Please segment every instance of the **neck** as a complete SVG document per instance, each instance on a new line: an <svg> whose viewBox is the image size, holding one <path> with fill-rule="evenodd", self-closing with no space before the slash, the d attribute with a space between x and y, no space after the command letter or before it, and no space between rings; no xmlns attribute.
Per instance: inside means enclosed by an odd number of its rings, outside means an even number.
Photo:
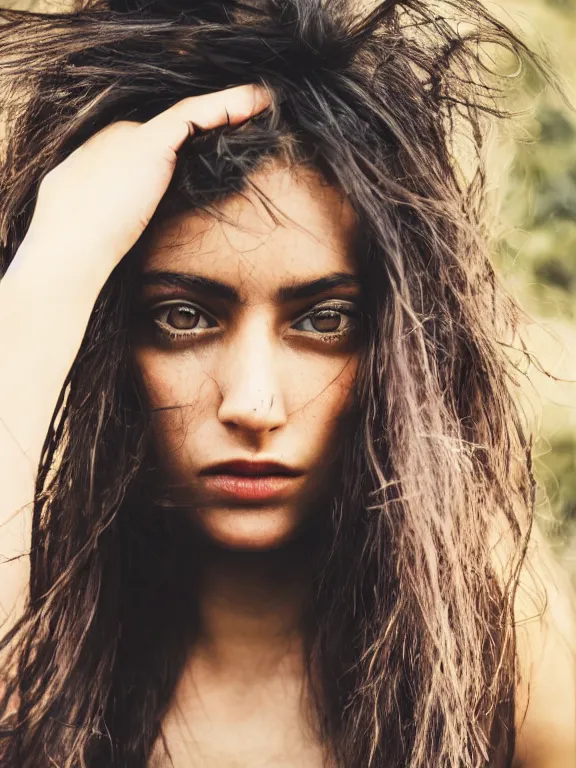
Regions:
<svg viewBox="0 0 576 768"><path fill-rule="evenodd" d="M242 552L226 550L211 546L203 548L197 584L199 632L195 653L214 673L229 674L232 669L237 674L262 676L273 672L288 659L301 658L304 612L310 584L310 553L305 543L294 542L281 549L264 552Z"/></svg>

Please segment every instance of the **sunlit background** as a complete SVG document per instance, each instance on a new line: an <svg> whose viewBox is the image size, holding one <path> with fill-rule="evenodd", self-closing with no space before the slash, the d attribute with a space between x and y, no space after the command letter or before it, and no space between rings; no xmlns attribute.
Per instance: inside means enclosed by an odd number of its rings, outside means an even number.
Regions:
<svg viewBox="0 0 576 768"><path fill-rule="evenodd" d="M495 140L492 149L490 186L495 198L501 198L501 210L495 230L497 241L494 257L500 273L532 321L528 327L529 348L544 369L560 382L540 372L536 363L529 367L531 386L527 384L523 400L532 416L538 439L535 446L535 471L540 487L538 498L538 521L546 532L556 554L571 574L576 586L576 113L553 91L544 89L529 77L530 95L512 104L528 110ZM522 34L523 38L538 51L546 51L563 84L568 101L576 106L576 0L503 0L499 3L489 3L489 9ZM62 9L66 2L0 0L0 5L51 12Z"/></svg>
<svg viewBox="0 0 576 768"><path fill-rule="evenodd" d="M497 147L499 169L494 163L493 182L501 191L502 199L495 259L502 275L520 304L534 322L528 327L530 349L547 372L564 381L557 381L539 372L536 362L528 370L534 390L527 386L538 438L535 448L535 472L541 488L538 497L538 521L547 533L557 555L569 570L576 586L576 111L551 89L534 83L534 91L521 104L530 110L514 122L513 139ZM488 5L506 21L520 28L524 39L538 51L546 51L558 75L568 103L576 106L576 0L508 0L502 3Z"/></svg>

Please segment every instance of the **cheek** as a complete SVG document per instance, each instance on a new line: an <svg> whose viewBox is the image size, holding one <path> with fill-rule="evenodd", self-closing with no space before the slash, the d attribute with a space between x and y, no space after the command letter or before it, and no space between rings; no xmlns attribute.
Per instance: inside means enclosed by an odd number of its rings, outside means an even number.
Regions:
<svg viewBox="0 0 576 768"><path fill-rule="evenodd" d="M195 430L195 423L204 422L210 413L211 404L215 399L217 387L212 377L207 374L203 365L195 356L184 354L179 355L167 354L151 349L138 350L135 358L148 407L152 413L152 424L156 438L163 448L175 453Z"/></svg>
<svg viewBox="0 0 576 768"><path fill-rule="evenodd" d="M202 385L208 378L198 359L191 355L163 353L153 349L144 349L138 351L135 359L145 391L148 404L151 409L160 409L172 406L184 405L192 402L196 402L201 398Z"/></svg>
<svg viewBox="0 0 576 768"><path fill-rule="evenodd" d="M347 411L353 400L354 386L358 365L358 355L351 354L331 357L313 356L288 358L285 371L285 390L290 401L290 414L310 424L310 420L320 422L327 427Z"/></svg>
<svg viewBox="0 0 576 768"><path fill-rule="evenodd" d="M340 368L340 372L333 377L330 383L317 400L317 411L309 414L317 425L314 436L316 460L323 463L333 457L334 450L344 436L339 429L344 424L343 418L350 410L353 403L354 393L354 383L358 364L357 360L351 358ZM311 402L311 411L314 411L314 402ZM309 426L305 424L305 431L309 430Z"/></svg>

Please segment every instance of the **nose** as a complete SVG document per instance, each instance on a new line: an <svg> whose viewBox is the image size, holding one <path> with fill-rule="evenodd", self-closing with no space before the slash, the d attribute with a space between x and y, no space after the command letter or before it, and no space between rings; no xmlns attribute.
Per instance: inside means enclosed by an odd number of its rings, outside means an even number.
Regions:
<svg viewBox="0 0 576 768"><path fill-rule="evenodd" d="M257 317L244 324L230 341L223 353L219 368L219 384L223 399L218 411L218 418L223 424L254 433L264 433L278 428L286 423L286 413L278 366L278 342L273 331L265 317Z"/></svg>

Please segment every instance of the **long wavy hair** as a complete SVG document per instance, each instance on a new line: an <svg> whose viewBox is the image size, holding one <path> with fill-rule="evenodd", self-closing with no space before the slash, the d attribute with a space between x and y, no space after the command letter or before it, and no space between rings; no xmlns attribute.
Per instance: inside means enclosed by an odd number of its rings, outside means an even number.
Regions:
<svg viewBox="0 0 576 768"><path fill-rule="evenodd" d="M502 48L540 67L521 41L474 0L385 0L366 7L343 0L146 0L113 0L111 5L89 2L64 15L3 11L0 32L0 90L5 126L0 183L0 267L6 271L30 223L38 187L45 174L99 129L118 119L145 120L182 98L248 82L264 82L277 96L273 107L240 125L199 133L183 146L171 186L155 214L157 223L179 211L210 210L215 201L246 189L252 173L268 158L313 167L344 193L358 216L357 260L366 292L366 336L354 391L353 415L342 453L342 482L334 489L313 575L306 641L308 670L317 669L319 684L309 684L320 738L333 764L347 768L474 768L509 765L514 747L514 693L517 673L513 602L533 515L531 439L514 396L515 370L506 351L522 317L491 268L484 167L485 140L492 115L504 115L505 79L494 72L492 52ZM136 382L130 347L131 290L138 265L138 243L111 275L98 299L80 351L61 392L39 464L33 511L30 588L24 614L0 643L12 656L5 667L0 712L0 761L5 768L144 768L159 734L191 636L179 623L178 552L182 545L175 516L155 513L146 499L154 469L150 419ZM493 531L507 531L514 555L501 573L494 563Z"/></svg>

